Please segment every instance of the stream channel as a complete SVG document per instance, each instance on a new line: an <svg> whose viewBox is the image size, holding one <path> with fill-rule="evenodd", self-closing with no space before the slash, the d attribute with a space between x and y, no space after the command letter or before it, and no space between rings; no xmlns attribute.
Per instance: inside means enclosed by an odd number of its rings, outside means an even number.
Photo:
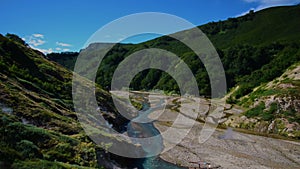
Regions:
<svg viewBox="0 0 300 169"><path fill-rule="evenodd" d="M134 138L145 138L155 136L159 135L158 136L160 137L156 137L155 141L147 144L146 146L144 142L144 151L149 154L154 154L163 150L163 140L161 136L159 131L157 130L153 124L152 120L148 118L148 115L152 113L154 111L161 108L162 104L164 103L164 99L160 99L160 101L157 106L153 107L150 107L149 103L147 103L143 102L143 107L138 116L130 121L127 126L127 130L128 136L132 137L134 142ZM137 168L142 169L184 169L184 168L171 163L167 162L163 160L157 155L157 156L148 157L143 159L141 163L142 164L137 164ZM150 121L152 122L142 123L137 123L135 121Z"/></svg>

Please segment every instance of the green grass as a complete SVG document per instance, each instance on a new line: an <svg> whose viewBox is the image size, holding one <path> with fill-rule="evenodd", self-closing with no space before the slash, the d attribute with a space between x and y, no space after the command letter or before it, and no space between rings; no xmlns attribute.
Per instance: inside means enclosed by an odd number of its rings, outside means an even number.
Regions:
<svg viewBox="0 0 300 169"><path fill-rule="evenodd" d="M0 91L1 95L0 99L0 103L5 105L13 109L13 113L9 114L3 113L0 108L0 165L11 168L89 168L99 168L96 153L96 149L101 149L101 147L97 147L84 133L78 122L73 109L72 96L72 73L57 64L45 59L43 55L20 43L0 35ZM113 105L109 94L97 86L97 99L102 101L101 106L111 113L115 113Z"/></svg>
<svg viewBox="0 0 300 169"><path fill-rule="evenodd" d="M260 115L261 113L262 115L262 113L265 108L265 104L262 102L260 102L259 105L245 112L246 117L250 118L252 117L256 117Z"/></svg>
<svg viewBox="0 0 300 169"><path fill-rule="evenodd" d="M69 163L74 165L95 167L97 166L97 160L95 150L96 146L88 140L79 140L79 138L74 138L54 131L48 130L31 125L25 125L19 122L13 118L13 115L8 115L1 113L0 116L0 123L1 125L0 130L1 136L0 141L1 149L0 153L1 161L12 164L12 167L18 167L22 164L28 168L32 165L45 161L40 159L49 160L46 163L45 168L58 165L68 165L63 163ZM62 163L55 163L58 162L64 162ZM42 162L41 165L45 165ZM69 165L71 167L73 166Z"/></svg>
<svg viewBox="0 0 300 169"><path fill-rule="evenodd" d="M85 167L77 165L73 165L71 164L54 161L40 160L36 159L38 160L34 160L18 161L14 162L12 166L10 166L14 169L33 169L31 168L38 169L88 169L91 167Z"/></svg>
<svg viewBox="0 0 300 169"><path fill-rule="evenodd" d="M11 115L0 113L0 161L5 161L14 168L83 168L78 166L97 167L96 146L83 134L73 113L72 94L72 73L58 65L45 59L43 55L31 49L18 37L11 35L5 37L0 34L0 82L1 102L13 108L15 114ZM279 7L263 10L254 14L251 18L247 16L211 24L207 26L227 25L226 29L217 30L214 34L207 34L217 48L224 65L229 81L229 87L244 84L239 93L240 98L262 83L265 83L280 75L289 66L299 60L300 19L300 5L289 7ZM174 39L165 36L140 44L132 45L118 44L112 49L111 54L103 60L103 68L98 71L97 83L103 87L110 86L110 80L115 69L125 57L141 49L154 48L164 49L178 55L188 64L195 75L202 95L210 95L210 89L208 76L201 62L189 48ZM137 80L133 85L140 89L158 88L170 93L176 93L178 86L171 76L157 71L149 70L137 75ZM242 100L239 104L250 106L258 98L274 95L282 96L286 95L299 96L299 88L283 90L262 88L250 94L248 98ZM269 121L275 119L276 104L272 105L267 111L261 102L257 107L250 109L246 112L246 117L259 117L264 120ZM115 117L120 117L115 111L109 94L97 87L97 100L110 112L115 113ZM280 117L286 117L290 121L300 122L300 114L292 110L281 112ZM72 70L77 53L69 53L67 59L63 58L60 63ZM103 135L107 139L117 139L103 131L91 128L91 130ZM284 83L289 83L298 86L300 82L285 79ZM32 125L21 124L22 118L29 120ZM137 108L141 108L140 104L132 102ZM78 138L73 135L82 135L83 138ZM104 149L109 145L102 145ZM157 82L152 84L147 82ZM112 122L117 121L113 118ZM116 122L115 126L120 125Z"/></svg>
<svg viewBox="0 0 300 169"><path fill-rule="evenodd" d="M234 29L228 30L227 29L226 33L209 36L211 40L217 47L226 48L234 45L241 44L245 43L255 45L260 45L269 43L280 40L281 41L299 41L300 37L300 22L298 21L300 17L300 6L282 7L275 7L263 10L255 13L253 20L251 20L239 23L238 27Z"/></svg>
<svg viewBox="0 0 300 169"><path fill-rule="evenodd" d="M226 72L228 89L238 85L242 86L237 95L237 99L251 92L253 88L267 82L280 75L287 68L294 63L299 60L300 51L296 54L299 48L300 40L300 24L298 20L300 17L300 6L278 7L267 9L237 18L230 18L227 20L206 24L198 27L207 35L217 49L224 66ZM185 45L177 40L167 36L163 36L140 44L119 44L115 45L104 59L99 68L97 75L96 82L109 90L111 80L113 73L121 61L126 57L133 53L142 49L155 48L164 49L177 55L186 62L194 74L198 84L200 95L207 96L211 94L211 88L208 75L201 60ZM158 70L150 69L137 74L130 85L135 90L142 90L161 89L167 92L179 93L179 88L175 80L167 74ZM61 54L53 54L54 60L66 67L73 67L69 65L77 58L76 53L67 54L63 53ZM190 82L187 80L185 84L188 88ZM189 35L189 30L182 33ZM94 44L93 47L97 46L102 44ZM89 53L98 52L90 50Z"/></svg>

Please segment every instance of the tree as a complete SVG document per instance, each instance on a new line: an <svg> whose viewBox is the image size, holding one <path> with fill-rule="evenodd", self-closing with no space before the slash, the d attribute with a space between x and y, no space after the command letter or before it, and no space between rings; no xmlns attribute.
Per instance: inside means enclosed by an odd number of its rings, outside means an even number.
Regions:
<svg viewBox="0 0 300 169"><path fill-rule="evenodd" d="M18 36L14 34L7 33L6 36L7 38L14 41L26 46L27 46L29 45L25 43L25 41Z"/></svg>

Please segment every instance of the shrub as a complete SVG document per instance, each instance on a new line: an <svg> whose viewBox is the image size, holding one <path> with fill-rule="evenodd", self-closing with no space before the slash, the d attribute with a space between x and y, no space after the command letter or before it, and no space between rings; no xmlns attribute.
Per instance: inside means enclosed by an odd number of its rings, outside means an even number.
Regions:
<svg viewBox="0 0 300 169"><path fill-rule="evenodd" d="M257 106L253 108L248 110L247 112L246 110L246 114L245 112L246 117L251 118L251 117L255 117L261 114L265 108L265 104L263 102L259 102L261 103Z"/></svg>
<svg viewBox="0 0 300 169"><path fill-rule="evenodd" d="M269 121L273 119L274 119L274 114L270 113L272 112L266 111L268 112L262 112L261 116L262 118L262 120Z"/></svg>
<svg viewBox="0 0 300 169"><path fill-rule="evenodd" d="M0 162L3 162L8 164L12 163L15 159L22 159L22 154L19 152L11 148L6 145L4 145L1 143L0 142L1 147L0 154Z"/></svg>
<svg viewBox="0 0 300 169"><path fill-rule="evenodd" d="M30 141L26 140L21 140L21 141L17 143L17 148L21 153L23 158L28 158L30 159L39 157L40 159L42 156L42 155L39 151L39 149L35 144Z"/></svg>

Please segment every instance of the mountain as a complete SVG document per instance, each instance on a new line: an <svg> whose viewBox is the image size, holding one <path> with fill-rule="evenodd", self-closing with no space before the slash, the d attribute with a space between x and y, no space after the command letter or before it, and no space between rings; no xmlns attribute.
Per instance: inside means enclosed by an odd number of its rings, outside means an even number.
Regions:
<svg viewBox="0 0 300 169"><path fill-rule="evenodd" d="M107 145L100 146L95 144L85 133L79 123L73 107L72 96L72 79L73 73L56 63L45 59L45 55L38 51L30 48L24 41L17 36L12 34L7 34L6 36L0 35L0 134L0 168L101 168L99 167L112 168L115 166L121 166L117 163L125 159L106 153ZM96 86L96 97L101 113L106 119L117 131L121 131L123 126L128 122L115 110L109 93ZM118 142L118 140L106 133L107 129L103 128L100 132L103 138ZM129 147L134 145L121 142L125 145ZM90 122L91 127L94 122Z"/></svg>
<svg viewBox="0 0 300 169"><path fill-rule="evenodd" d="M227 48L234 45L242 44L259 45L268 44L276 41L299 42L300 34L300 30L298 29L300 26L298 19L300 16L300 5L295 6L290 6L274 7L266 9L256 12L251 11L245 16L240 17L236 18L231 18L226 21L222 21L215 23L210 23L200 27L204 32L208 32L210 39L217 47L222 48ZM206 30L211 27L217 27L217 33L212 34Z"/></svg>
<svg viewBox="0 0 300 169"><path fill-rule="evenodd" d="M235 18L229 18L225 21L213 22L199 26L199 27L208 37L217 49L225 70L227 82L227 90L232 91L230 97L227 98L227 103L235 105L239 105L249 112L250 104L244 104L244 97L250 95L251 97L258 87L266 84L279 77L291 66L300 61L300 23L298 18L300 18L300 5L292 6L273 7L256 12L252 11L243 16ZM121 62L128 56L142 49L157 48L166 50L175 54L185 61L195 76L198 83L200 95L209 97L211 90L209 82L209 78L203 64L193 51L177 40L167 36L163 36L140 44L116 44L107 54L99 67L96 80L99 85L108 90L110 89L113 73ZM167 92L174 93L179 93L179 88L175 80L168 74L159 70L149 69L143 71L136 75L130 85L133 90L144 90L159 89ZM48 54L49 58L63 65L66 60L62 61L66 53L60 54ZM72 70L76 56L74 56L67 60L68 63L67 67ZM297 119L299 109L293 109L295 117L290 121L300 123ZM101 43L97 44L93 44L84 50L92 50L96 45L101 46ZM278 116L272 118L270 114L266 120L274 120ZM188 36L190 31L187 30L183 32ZM187 87L190 81L186 81Z"/></svg>
<svg viewBox="0 0 300 169"><path fill-rule="evenodd" d="M228 20L208 23L199 27L208 37L216 47L225 69L227 80L228 90L238 84L241 86L236 95L237 100L240 97L249 93L257 86L261 83L265 83L279 76L290 66L299 60L299 56L300 32L299 28L300 24L298 20L300 16L300 5L294 6L275 7L255 12L251 11L244 16L236 18L229 18ZM98 71L96 82L104 88L109 89L113 73L121 61L131 54L142 49L155 48L164 49L177 55L188 64L196 78L201 95L210 96L210 88L208 75L202 63L194 53L182 43L168 36L164 36L139 44L116 44L107 55L102 62ZM131 87L136 90L142 90L159 89L171 92L179 92L177 84L168 74L158 70L151 69L143 71L137 75L131 84ZM48 54L49 58L56 61L72 70L76 56L69 58L67 53L62 53L62 55L58 54ZM189 29L183 33L189 34Z"/></svg>
<svg viewBox="0 0 300 169"><path fill-rule="evenodd" d="M84 133L75 113L72 95L72 70L79 53L44 54L31 48L18 36L11 34L0 35L0 148L0 168L101 168L127 167L132 168L130 159L117 156L106 151L110 145L97 145ZM231 116L225 116L224 125L253 131L257 132L278 135L299 139L300 121L300 77L300 33L299 27L300 5L285 7L275 7L256 12L250 11L247 15L236 18L230 18L225 21L214 22L199 26L207 35L216 47L223 64L227 78L228 88L230 92L227 96L228 108L225 112ZM166 36L138 44L116 44L107 55L101 64L97 73L96 98L98 102L99 110L112 128L118 131L123 131L128 121L118 113L108 92L113 73L121 62L128 56L142 49L155 48L165 49L177 55L185 61L195 75L201 95L210 96L210 88L208 75L203 65L194 52L178 41ZM135 90L142 90L161 89L169 93L178 92L178 86L171 76L159 70L150 69L137 74L132 82L130 87ZM139 147L128 142L121 141L107 132L110 128L95 129L95 125L91 119L89 129L104 139L114 143L116 142L129 149ZM229 113L240 107L244 112L235 114ZM91 44L85 51L104 44ZM141 108L140 104L132 102L135 106ZM189 36L189 29L184 32Z"/></svg>

